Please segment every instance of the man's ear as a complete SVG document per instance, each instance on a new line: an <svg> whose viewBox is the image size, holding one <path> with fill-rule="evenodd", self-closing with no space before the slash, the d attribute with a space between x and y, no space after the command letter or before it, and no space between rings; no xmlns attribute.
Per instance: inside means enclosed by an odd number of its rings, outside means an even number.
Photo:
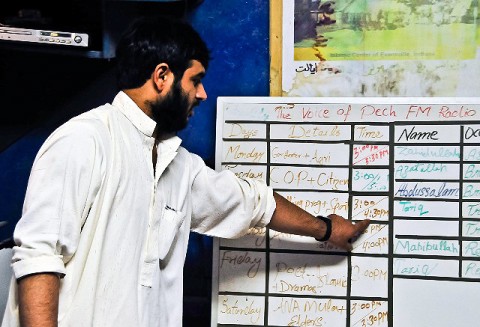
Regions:
<svg viewBox="0 0 480 327"><path fill-rule="evenodd" d="M168 80L170 78L171 72L167 63L161 63L156 66L154 71L153 74L153 81L159 91L160 91L164 88L165 84Z"/></svg>

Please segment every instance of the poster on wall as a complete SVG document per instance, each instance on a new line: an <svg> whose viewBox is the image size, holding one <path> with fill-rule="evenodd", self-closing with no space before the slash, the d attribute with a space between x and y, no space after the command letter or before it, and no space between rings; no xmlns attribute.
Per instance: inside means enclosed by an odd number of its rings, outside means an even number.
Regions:
<svg viewBox="0 0 480 327"><path fill-rule="evenodd" d="M480 95L480 84L477 79L480 74L478 0L326 0L282 0L282 96L420 96L435 97L446 96L467 97Z"/></svg>

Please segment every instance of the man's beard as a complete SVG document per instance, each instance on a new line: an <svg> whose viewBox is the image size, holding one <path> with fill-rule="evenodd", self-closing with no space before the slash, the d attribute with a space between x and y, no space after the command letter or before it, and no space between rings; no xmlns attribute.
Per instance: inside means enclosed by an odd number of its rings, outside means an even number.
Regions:
<svg viewBox="0 0 480 327"><path fill-rule="evenodd" d="M175 83L170 91L164 99L151 103L151 107L153 118L157 124L156 128L159 133L166 134L174 133L183 129L187 126L190 106L188 98L180 87L180 83Z"/></svg>

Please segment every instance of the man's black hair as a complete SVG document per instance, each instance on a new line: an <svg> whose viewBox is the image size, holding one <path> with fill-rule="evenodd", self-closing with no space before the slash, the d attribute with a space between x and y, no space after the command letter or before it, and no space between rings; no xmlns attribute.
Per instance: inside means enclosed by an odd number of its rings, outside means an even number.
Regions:
<svg viewBox="0 0 480 327"><path fill-rule="evenodd" d="M157 64L164 63L168 64L177 81L181 79L185 71L190 65L192 60L198 60L207 70L210 57L209 50L200 36L189 23L181 19L168 16L145 16L137 19L130 25L119 41L116 48L117 72L117 85L120 90L140 87L148 80Z"/></svg>

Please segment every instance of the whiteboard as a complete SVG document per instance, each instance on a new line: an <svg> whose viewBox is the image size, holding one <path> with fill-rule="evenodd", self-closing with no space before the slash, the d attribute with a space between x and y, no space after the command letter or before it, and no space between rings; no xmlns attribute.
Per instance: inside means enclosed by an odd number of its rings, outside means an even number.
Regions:
<svg viewBox="0 0 480 327"><path fill-rule="evenodd" d="M217 106L216 170L232 170L237 176L262 179L290 201L315 215L339 214L354 221L370 218L372 223L356 242L350 254L323 242L318 242L311 238L281 233L264 228L252 228L245 237L232 240L214 239L212 295L212 326L386 326L390 327L475 326L480 320L480 311L476 308L480 300L480 98L367 98L218 97Z"/></svg>

